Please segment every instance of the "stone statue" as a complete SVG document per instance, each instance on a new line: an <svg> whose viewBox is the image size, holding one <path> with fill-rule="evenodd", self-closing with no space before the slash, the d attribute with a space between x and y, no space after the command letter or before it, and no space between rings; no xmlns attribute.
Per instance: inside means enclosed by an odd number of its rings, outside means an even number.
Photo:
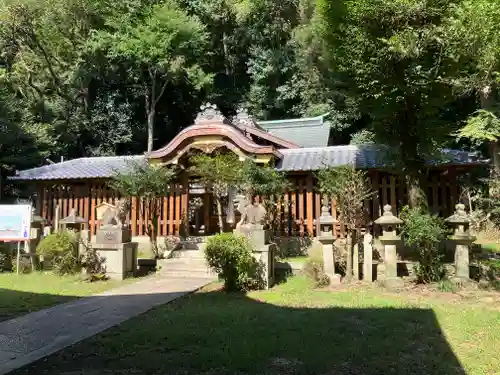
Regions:
<svg viewBox="0 0 500 375"><path fill-rule="evenodd" d="M122 226L125 226L129 212L130 212L130 200L125 198L121 198L117 203L117 211L118 209L117 215L119 219Z"/></svg>
<svg viewBox="0 0 500 375"><path fill-rule="evenodd" d="M101 226L102 227L121 227L122 224L120 219L118 215L118 209L116 208L109 207L104 213L102 217Z"/></svg>
<svg viewBox="0 0 500 375"><path fill-rule="evenodd" d="M245 197L239 199L239 203L237 209L241 214L241 218L236 227L238 230L240 227L244 227L256 229L262 229L267 211L257 198L254 198L253 203L249 205L249 199Z"/></svg>

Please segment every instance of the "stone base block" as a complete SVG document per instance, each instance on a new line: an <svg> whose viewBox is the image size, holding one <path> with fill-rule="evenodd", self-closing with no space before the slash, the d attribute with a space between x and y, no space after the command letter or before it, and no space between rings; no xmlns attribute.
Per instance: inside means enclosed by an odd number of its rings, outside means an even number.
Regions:
<svg viewBox="0 0 500 375"><path fill-rule="evenodd" d="M274 284L275 276L275 267L274 246L270 245L261 246L258 250L254 250L253 255L254 259L260 264L261 268L262 286L263 289L267 289Z"/></svg>
<svg viewBox="0 0 500 375"><path fill-rule="evenodd" d="M328 276L330 281L330 286L338 285L341 284L341 275L337 274L330 274L326 276Z"/></svg>
<svg viewBox="0 0 500 375"><path fill-rule="evenodd" d="M386 277L383 281L383 286L389 289L395 289L395 290L403 288L404 284L404 280L398 277L394 278L395 277L388 278Z"/></svg>
<svg viewBox="0 0 500 375"><path fill-rule="evenodd" d="M104 266L107 276L112 279L122 280L126 278L135 276L137 260L137 250L138 244L133 242L117 244L92 244L92 246L96 251L98 255L104 259Z"/></svg>

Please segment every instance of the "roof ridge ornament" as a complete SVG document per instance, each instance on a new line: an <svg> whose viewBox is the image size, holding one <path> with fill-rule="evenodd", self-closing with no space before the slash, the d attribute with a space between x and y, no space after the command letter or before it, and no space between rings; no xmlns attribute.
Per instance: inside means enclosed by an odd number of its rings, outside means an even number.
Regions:
<svg viewBox="0 0 500 375"><path fill-rule="evenodd" d="M238 126L246 126L250 127L257 128L256 122L253 118L248 112L247 108L244 106L239 106L236 112L236 116L233 119L234 124Z"/></svg>
<svg viewBox="0 0 500 375"><path fill-rule="evenodd" d="M215 104L207 103L200 106L200 111L197 115L195 120L195 124L207 123L213 123L215 122L220 123L224 123L227 121L224 115L220 111Z"/></svg>

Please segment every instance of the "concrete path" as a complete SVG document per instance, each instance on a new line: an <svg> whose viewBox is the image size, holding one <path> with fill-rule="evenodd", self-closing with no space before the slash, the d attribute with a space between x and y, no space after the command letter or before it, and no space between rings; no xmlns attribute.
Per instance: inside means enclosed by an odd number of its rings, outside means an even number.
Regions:
<svg viewBox="0 0 500 375"><path fill-rule="evenodd" d="M147 311L158 305L164 304L196 290L210 283L214 279L204 278L175 278L158 275L150 278L93 296L59 305L0 323L0 374L4 374L47 356Z"/></svg>

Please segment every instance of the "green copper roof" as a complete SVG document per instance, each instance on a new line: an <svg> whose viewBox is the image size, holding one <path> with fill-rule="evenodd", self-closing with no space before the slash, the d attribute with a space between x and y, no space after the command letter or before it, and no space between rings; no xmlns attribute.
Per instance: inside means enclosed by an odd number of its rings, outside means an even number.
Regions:
<svg viewBox="0 0 500 375"><path fill-rule="evenodd" d="M328 145L330 130L330 123L324 119L329 114L325 114L320 116L308 118L289 119L268 121L257 121L257 125L267 131L271 134L278 137L294 143L302 147L324 147Z"/></svg>

